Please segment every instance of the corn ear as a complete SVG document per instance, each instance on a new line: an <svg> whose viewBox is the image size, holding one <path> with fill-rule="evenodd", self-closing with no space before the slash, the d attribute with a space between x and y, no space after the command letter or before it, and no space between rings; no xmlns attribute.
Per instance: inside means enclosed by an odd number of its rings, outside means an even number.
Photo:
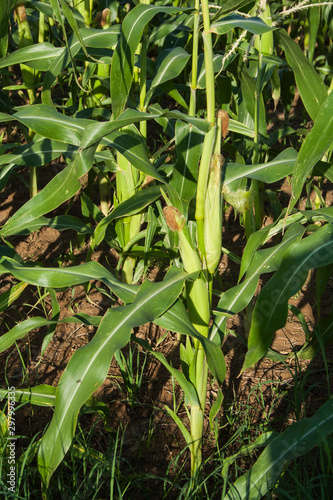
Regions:
<svg viewBox="0 0 333 500"><path fill-rule="evenodd" d="M197 279L192 282L187 282L186 288L187 292L187 304L190 320L199 333L206 337L208 336L208 328L210 313L209 299L207 285L201 272ZM201 271L201 263L199 255L197 251L194 247L184 218L180 211L176 208L172 206L168 206L163 209L163 213L168 226L172 230L177 232L179 237L179 247L185 271L191 273Z"/></svg>
<svg viewBox="0 0 333 500"><path fill-rule="evenodd" d="M163 213L167 224L170 229L177 232L179 236L179 243L180 251L184 268L186 272L191 273L201 270L201 264L199 256L191 241L187 226L186 226L184 217L178 209L172 206L167 206L163 208Z"/></svg>
<svg viewBox="0 0 333 500"><path fill-rule="evenodd" d="M210 274L214 274L220 260L222 243L222 214L221 191L221 175L224 162L224 157L219 154L214 154L212 159L206 195L205 206L204 237L206 253L206 262L207 268Z"/></svg>

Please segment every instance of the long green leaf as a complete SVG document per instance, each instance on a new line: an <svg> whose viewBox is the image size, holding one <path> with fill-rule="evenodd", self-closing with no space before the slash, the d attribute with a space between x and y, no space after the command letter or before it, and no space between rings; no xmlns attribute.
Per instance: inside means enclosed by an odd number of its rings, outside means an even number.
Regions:
<svg viewBox="0 0 333 500"><path fill-rule="evenodd" d="M66 201L76 194L81 189L81 185L79 179L92 167L94 158L95 148L92 147L77 154L74 161L52 179L43 190L30 200L14 214L12 218L8 220L4 227L0 231L0 235L4 236L12 234L17 234L23 231L26 226L34 220L58 207L62 203Z"/></svg>
<svg viewBox="0 0 333 500"><path fill-rule="evenodd" d="M54 406L55 402L56 388L52 386L46 384L42 384L28 389L23 389L15 388L15 401L18 403L29 403L34 405L43 406ZM8 390L0 389L0 400L4 399L8 395Z"/></svg>
<svg viewBox="0 0 333 500"><path fill-rule="evenodd" d="M181 271L171 273L163 282L155 283L145 282L140 289L132 304L111 309L106 313L92 341L75 352L63 374L57 388L54 416L48 429L42 439L38 454L38 466L45 486L47 487L51 476L63 458L71 443L75 430L78 413L81 407L105 379L114 353L128 342L133 327L152 321L166 310L177 298L183 286L184 281L189 275ZM194 400L197 404L196 391L192 391Z"/></svg>
<svg viewBox="0 0 333 500"><path fill-rule="evenodd" d="M41 317L33 317L20 322L16 326L0 337L0 353L11 347L17 340L24 338L26 334L35 329L41 328L45 326L55 326L60 323L82 323L88 325L98 326L102 317L98 316L90 316L83 314L80 314L68 317L59 320L51 320Z"/></svg>
<svg viewBox="0 0 333 500"><path fill-rule="evenodd" d="M232 119L230 119L229 122L229 131L243 135L247 137L253 138L254 136L254 130L246 125L242 123Z"/></svg>
<svg viewBox="0 0 333 500"><path fill-rule="evenodd" d="M69 41L68 48L66 47L64 51L58 56L57 60L51 63L43 81L42 102L52 107L53 107L51 92L52 87L57 77L71 62L71 57L74 58L81 48L80 43L76 36L74 34ZM97 29L81 28L80 31L81 37L86 47L94 47L98 48L111 47L116 45L120 31L120 25L115 25L110 28L101 30L102 29Z"/></svg>
<svg viewBox="0 0 333 500"><path fill-rule="evenodd" d="M261 35L267 32L272 31L277 28L268 26L263 20L257 17L251 17L247 18L237 14L232 14L222 18L222 19L216 22L212 23L210 31L219 35L222 35L234 28L241 28L250 32L257 35Z"/></svg>
<svg viewBox="0 0 333 500"><path fill-rule="evenodd" d="M209 369L220 385L223 383L226 375L226 367L224 357L220 347L215 344L208 339L199 334L193 326L189 319L184 304L178 300L167 312L155 320L154 323L168 330L176 332L184 335L188 335L200 341L204 349L206 356Z"/></svg>
<svg viewBox="0 0 333 500"><path fill-rule="evenodd" d="M177 159L170 183L177 191L186 212L190 202L193 198L195 194L197 186L198 169L203 143L204 136L195 126L177 121L175 131L176 153Z"/></svg>
<svg viewBox="0 0 333 500"><path fill-rule="evenodd" d="M327 90L323 81L312 65L302 51L299 45L290 38L284 29L280 29L277 33L279 44L283 47L289 65L292 69L294 73L297 86L306 109L312 119L315 120L319 112L320 108L324 102L327 96Z"/></svg>
<svg viewBox="0 0 333 500"><path fill-rule="evenodd" d="M78 149L70 145L64 145L64 143L51 140L39 137L33 142L24 146L17 148L14 153L5 154L0 157L0 165L4 165L13 162L17 166L27 166L36 167L44 165L61 156L62 155L67 156L71 156Z"/></svg>
<svg viewBox="0 0 333 500"><path fill-rule="evenodd" d="M129 12L123 21L121 35L112 59L111 72L111 85L112 107L114 117L118 117L124 109L130 90L133 77L133 73L135 52L139 43L144 29L147 23L158 13L166 13L171 15L188 9L186 8L182 9L178 8L139 4Z"/></svg>
<svg viewBox="0 0 333 500"><path fill-rule="evenodd" d="M36 44L27 47L21 48L9 54L5 57L0 60L0 69L13 65L18 64L26 63L31 61L47 59L46 60L51 62L52 59L61 56L65 48L60 47L56 47L48 42Z"/></svg>
<svg viewBox="0 0 333 500"><path fill-rule="evenodd" d="M257 91L256 90L256 82L249 74L245 67L242 72L241 79L241 89L246 108L252 119L254 122L255 116L255 109L257 104L255 96ZM266 116L264 103L262 94L260 94L259 99L259 108L260 108L258 120L259 120L259 131L262 136L267 137L267 133Z"/></svg>
<svg viewBox="0 0 333 500"><path fill-rule="evenodd" d="M274 236L283 232L297 222L304 224L309 220L316 221L327 221L331 223L333 222L333 207L326 207L321 209L300 211L291 215L284 219L282 213L279 220L257 231L251 235L244 250L241 265L239 276L239 280L242 278L251 262L251 261L256 250Z"/></svg>
<svg viewBox="0 0 333 500"><path fill-rule="evenodd" d="M33 285L54 288L65 288L95 280L102 280L124 303L129 303L133 301L137 290L137 286L129 285L120 282L105 268L97 262L93 261L81 265L57 269L53 268L43 268L35 263L22 264L6 256L2 258L0 266L0 273L9 273L21 281L29 283Z"/></svg>
<svg viewBox="0 0 333 500"><path fill-rule="evenodd" d="M20 108L13 117L41 136L57 141L78 146L80 146L82 135L86 126L93 122L88 120L74 119L58 112L54 109L43 104L36 104L38 105L27 106Z"/></svg>
<svg viewBox="0 0 333 500"><path fill-rule="evenodd" d="M147 151L138 135L130 134L125 131L119 131L124 125L145 119L151 118L150 114L143 113L143 118L139 112L124 112L125 118L120 117L120 121L113 121L100 124L91 120L74 118L66 116L43 104L33 105L22 108L15 114L15 118L27 126L39 135L68 144L79 146L83 150L80 154L82 162L85 156L91 162L91 155L86 153L92 145L95 149L99 141L103 144L115 149L125 156L133 166L146 174L163 181L163 178L159 175L149 159ZM196 119L195 122L199 122L201 126L204 124L210 126L205 120ZM172 116L178 116L178 112L173 112ZM92 165L92 163L84 167L89 169ZM170 115L166 111L164 115ZM161 112L156 115L160 116Z"/></svg>
<svg viewBox="0 0 333 500"><path fill-rule="evenodd" d="M10 27L10 16L13 9L15 5L15 0L3 0L0 11L0 56L1 58L5 56L7 52L8 46L8 35Z"/></svg>
<svg viewBox="0 0 333 500"><path fill-rule="evenodd" d="M284 256L278 270L261 291L253 311L251 327L248 340L248 348L243 367L243 371L257 362L264 356L272 341L276 331L285 325L287 318L289 298L299 291L306 279L310 269L323 266L333 262L333 224L327 224L309 236L298 242L294 243Z"/></svg>
<svg viewBox="0 0 333 500"><path fill-rule="evenodd" d="M100 244L104 237L108 226L111 222L117 218L127 216L134 215L144 209L148 205L160 197L160 186L154 186L141 190L126 200L121 203L108 215L100 221L95 230L91 243L91 248L90 252Z"/></svg>
<svg viewBox="0 0 333 500"><path fill-rule="evenodd" d="M283 178L292 173L296 163L297 157L297 151L292 148L289 148L277 155L275 159L267 163L251 165L243 165L228 163L225 167L225 175L223 185L227 185L237 179L248 178L256 179L268 183L273 183Z"/></svg>
<svg viewBox="0 0 333 500"><path fill-rule="evenodd" d="M13 286L8 290L1 295L0 298L0 312L4 311L7 307L8 307L20 296L27 286L29 284L20 282ZM0 344L1 342L1 338L3 337L0 337Z"/></svg>
<svg viewBox="0 0 333 500"><path fill-rule="evenodd" d="M231 489L225 497L226 500L237 500L241 499L252 500L259 500L274 486L286 462L296 458L308 452L316 446L320 445L333 431L333 401L331 398L318 410L314 416L297 422L291 426L279 436L269 443L256 462L247 473L236 480Z"/></svg>
<svg viewBox="0 0 333 500"><path fill-rule="evenodd" d="M113 137L112 133L123 127L146 120L162 118L162 117L178 119L189 123L193 125L203 132L209 132L210 126L207 121L199 118L189 116L176 110L174 111L164 110L155 105L149 107L149 113L141 112L137 110L128 108L115 120L112 120L108 122L99 122L85 121L80 123L88 123L82 137L81 148L85 148L95 143L100 141L104 138L111 138Z"/></svg>
<svg viewBox="0 0 333 500"><path fill-rule="evenodd" d="M294 171L293 176L292 188L293 196L292 205L294 205L301 194L302 189L308 175L309 175L316 164L330 147L333 142L332 132L333 126L333 93L331 92L325 100L317 114L316 120L313 127L305 139L300 149Z"/></svg>
<svg viewBox="0 0 333 500"><path fill-rule="evenodd" d="M177 47L173 49L168 49L160 53L156 61L156 65L160 62L157 72L151 83L149 91L146 96L145 102L145 106L147 106L154 91L157 86L174 79L182 72L186 65L190 57L190 54L180 47Z"/></svg>
<svg viewBox="0 0 333 500"><path fill-rule="evenodd" d="M281 263L283 257L291 245L303 235L305 229L300 223L296 223L288 229L281 243L271 248L257 251L252 260L244 281L226 291L222 296L216 309L220 312L215 315L209 339L218 344L221 344L223 340L225 327L228 316L236 314L243 310L249 303L255 293L260 275L277 270Z"/></svg>

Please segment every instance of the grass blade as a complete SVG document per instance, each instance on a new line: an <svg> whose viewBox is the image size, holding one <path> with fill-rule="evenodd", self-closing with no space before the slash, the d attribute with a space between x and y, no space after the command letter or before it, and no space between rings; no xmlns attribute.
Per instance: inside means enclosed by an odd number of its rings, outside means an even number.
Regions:
<svg viewBox="0 0 333 500"><path fill-rule="evenodd" d="M302 455L308 452L313 448L318 445L328 436L333 432L333 401L331 398L319 409L313 417L302 420L292 425L284 432L270 443L268 445L262 453L257 461L251 469L237 480L225 498L227 500L237 500L242 499L253 500L257 500L263 497L275 484L280 474L285 463Z"/></svg>

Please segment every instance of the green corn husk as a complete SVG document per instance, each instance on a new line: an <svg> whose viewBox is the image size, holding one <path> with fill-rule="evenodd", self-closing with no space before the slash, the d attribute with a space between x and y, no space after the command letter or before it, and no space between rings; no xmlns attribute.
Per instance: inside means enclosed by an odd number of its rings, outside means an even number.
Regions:
<svg viewBox="0 0 333 500"><path fill-rule="evenodd" d="M202 270L200 258L198 252L193 246L189 232L183 216L177 208L168 206L163 209L165 219L170 229L177 232L179 237L179 247L185 271L189 273L193 273ZM190 318L193 325L203 336L208 337L208 328L210 313L209 299L207 285L203 277L202 272L195 281L187 283L187 305Z"/></svg>
<svg viewBox="0 0 333 500"><path fill-rule="evenodd" d="M214 274L215 271L220 261L221 256L222 238L222 213L221 190L221 179L222 169L224 162L224 157L220 154L214 154L212 158L206 195L205 206L204 235L206 254L206 262L207 268L210 274Z"/></svg>

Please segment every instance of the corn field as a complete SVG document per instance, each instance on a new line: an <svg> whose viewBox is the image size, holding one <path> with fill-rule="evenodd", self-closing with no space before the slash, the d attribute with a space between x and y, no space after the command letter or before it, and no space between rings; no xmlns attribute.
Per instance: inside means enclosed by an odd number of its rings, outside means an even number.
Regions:
<svg viewBox="0 0 333 500"><path fill-rule="evenodd" d="M246 0L155 0L2 0L0 16L0 169L1 217L0 223L1 319L0 351L3 375L0 391L0 438L1 488L5 498L163 498L192 499L329 498L333 479L332 453L333 405L329 389L333 319L330 291L333 267L332 149L333 125L333 2ZM127 474L121 456L126 428L112 426L114 415L99 392L116 363L132 409L144 391L142 358L151 359L167 372L173 388L172 402L159 410L178 433L182 448L172 470L165 466L164 487L154 491L136 489L139 473ZM228 439L221 445L226 427L230 427L236 398L226 397L226 383L253 372L267 360L291 367L297 408L306 406L306 392L299 380L319 357L323 357L325 394L310 412L298 411L290 424L276 428L268 415L265 427L252 422L249 440L228 448ZM53 385L39 380L38 368L53 345L60 329L68 325L87 328L92 334L73 352ZM81 417L88 414L101 421L107 441L114 444L110 455L93 445L78 445ZM38 253L23 256L19 244L34 241L48 228L62 241L62 252L53 261ZM315 473L308 473L306 485L282 483L289 467L316 452L320 458L319 486L312 483ZM61 311L61 296L74 296L78 287L91 305L96 289L105 300L94 313L75 311L75 301L64 316ZM302 344L286 352L274 348L276 334L286 328L291 314L302 332ZM25 367L25 355L32 333L40 334L33 384ZM39 428L33 437L21 439L19 410L27 408ZM92 461L79 482L62 468L73 454L79 464L89 455ZM231 369L225 348L232 337L239 347L241 362L237 373ZM313 320L292 302L310 285ZM83 494L82 485L102 463L107 478ZM23 377L16 379L9 367L12 354L17 352ZM142 326L163 332L158 342L139 334ZM49 408L48 420L38 425L39 410ZM176 359L159 347L168 338Z"/></svg>

